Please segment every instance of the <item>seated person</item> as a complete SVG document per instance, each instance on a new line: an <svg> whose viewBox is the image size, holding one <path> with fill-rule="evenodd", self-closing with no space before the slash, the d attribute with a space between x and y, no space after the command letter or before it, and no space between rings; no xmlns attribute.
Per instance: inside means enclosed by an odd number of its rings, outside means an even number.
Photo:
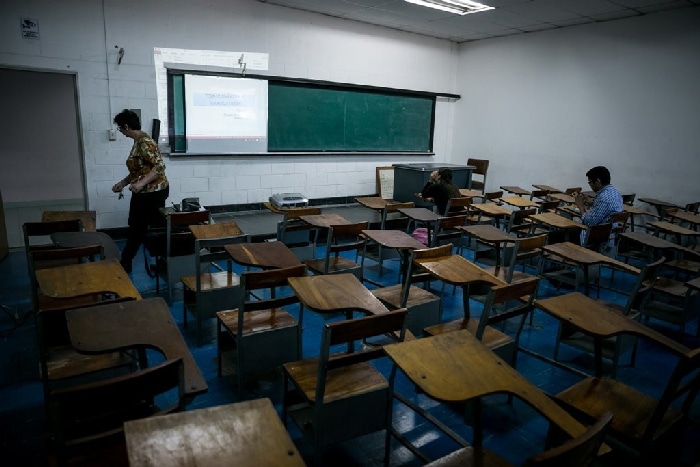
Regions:
<svg viewBox="0 0 700 467"><path fill-rule="evenodd" d="M442 216L446 215L446 209L449 199L461 196L459 189L452 181L453 174L451 169L447 168L442 168L432 172L428 181L420 193L420 197L428 201L434 202L440 215Z"/></svg>
<svg viewBox="0 0 700 467"><path fill-rule="evenodd" d="M621 193L610 183L611 176L609 170L603 166L596 166L589 170L586 174L590 188L596 192L592 205L589 208L584 202L586 196L579 192L575 197L575 203L579 210L581 221L584 225L591 226L610 222L611 215L623 211L623 206ZM583 243L585 232L581 232L581 242Z"/></svg>

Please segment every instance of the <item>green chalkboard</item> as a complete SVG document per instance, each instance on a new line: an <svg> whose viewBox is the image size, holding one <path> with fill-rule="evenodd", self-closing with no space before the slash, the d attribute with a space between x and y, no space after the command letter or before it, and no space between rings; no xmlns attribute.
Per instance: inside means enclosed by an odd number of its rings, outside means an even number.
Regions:
<svg viewBox="0 0 700 467"><path fill-rule="evenodd" d="M380 151L431 152L435 97L361 90L304 83L270 82L268 90L268 151Z"/></svg>

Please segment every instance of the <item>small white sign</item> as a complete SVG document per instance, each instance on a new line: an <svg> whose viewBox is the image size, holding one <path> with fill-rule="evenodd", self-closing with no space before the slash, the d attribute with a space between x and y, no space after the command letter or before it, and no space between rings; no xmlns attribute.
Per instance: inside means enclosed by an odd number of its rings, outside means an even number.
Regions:
<svg viewBox="0 0 700 467"><path fill-rule="evenodd" d="M40 38L39 27L38 20L31 18L20 18L20 25L21 35L23 39L39 40Z"/></svg>

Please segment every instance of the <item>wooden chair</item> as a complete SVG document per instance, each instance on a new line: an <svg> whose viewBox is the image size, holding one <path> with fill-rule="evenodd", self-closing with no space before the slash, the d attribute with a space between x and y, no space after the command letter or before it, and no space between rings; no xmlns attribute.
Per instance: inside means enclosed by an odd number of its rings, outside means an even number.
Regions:
<svg viewBox="0 0 700 467"><path fill-rule="evenodd" d="M636 197L636 193L633 193L629 194L623 194L622 197L623 204L626 204L631 206L635 204L634 203Z"/></svg>
<svg viewBox="0 0 700 467"><path fill-rule="evenodd" d="M185 406L185 392L182 359L167 360L158 365L127 374L82 385L51 391L48 399L50 430L53 438L55 454L60 466L72 459L80 458L84 465L116 465L116 460L123 460L126 466L126 450L123 429L124 422L184 410ZM154 403L156 396L177 392L173 403L161 408ZM173 400L172 395L167 400Z"/></svg>
<svg viewBox="0 0 700 467"><path fill-rule="evenodd" d="M548 238L547 234L542 234L537 236L520 238L511 245L503 249L503 254L502 267L486 267L485 270L507 283L517 282L517 281L540 275L544 264L544 252L543 248L547 243ZM526 268L529 264L534 269L533 274L526 274ZM516 271L519 264L522 268L522 272Z"/></svg>
<svg viewBox="0 0 700 467"><path fill-rule="evenodd" d="M388 381L369 361L385 356L381 346L374 346L355 352L353 343L379 336L393 335L398 336L398 341L404 341L406 310L402 309L383 314L330 323L324 326L319 358L284 363L285 385L283 408L283 419L286 425L289 415L295 421L303 433L314 441L317 464L322 464L323 451L327 446L386 428L392 408L391 398L395 367ZM347 344L347 352L330 353L332 347Z"/></svg>
<svg viewBox="0 0 700 467"><path fill-rule="evenodd" d="M318 233L318 229L312 227L300 219L301 216L314 215L319 215L323 210L319 207L304 207L285 210L283 220L278 223L277 232L277 240L282 242L290 248L301 261L315 258Z"/></svg>
<svg viewBox="0 0 700 467"><path fill-rule="evenodd" d="M547 190L533 190L530 195L530 200L535 202L540 201L545 201L547 200L547 196L550 192Z"/></svg>
<svg viewBox="0 0 700 467"><path fill-rule="evenodd" d="M471 215L471 207L473 200L469 197L457 197L448 199L448 202L446 206L446 210L447 216L460 215Z"/></svg>
<svg viewBox="0 0 700 467"><path fill-rule="evenodd" d="M509 284L491 287L488 293L481 316L477 318L465 319L460 319L428 327L424 330L424 334L431 336L462 329L467 329L471 332L489 348L515 368L519 338L523 327L526 316L532 311L539 279L537 276ZM518 319L513 337L494 328L494 324L503 323L512 319Z"/></svg>
<svg viewBox="0 0 700 467"><path fill-rule="evenodd" d="M555 212L559 206L560 205L560 201L556 200L552 200L550 201L544 201L539 204L538 210L538 214L549 212Z"/></svg>
<svg viewBox="0 0 700 467"><path fill-rule="evenodd" d="M700 201L697 202L689 203L684 207L684 210L693 214L697 214L700 209Z"/></svg>
<svg viewBox="0 0 700 467"><path fill-rule="evenodd" d="M173 301L173 284L183 276L195 274L194 266L195 262L194 252L195 248L195 238L189 229L189 225L211 223L211 216L209 210L188 212L172 212L167 215L166 226L165 230L159 229L153 229L148 235L144 247L144 253L146 257L147 270L149 270L147 255L149 255L155 259L155 265L156 292L160 294L160 282L161 276L167 281L167 300L170 305ZM160 266L164 265L164 269Z"/></svg>
<svg viewBox="0 0 700 467"><path fill-rule="evenodd" d="M644 267L640 273L634 286L627 298L624 306L613 302L600 301L606 308L634 319L639 319L641 306L656 282L662 265L666 259L661 259ZM638 338L627 334L605 339L601 343L602 357L608 359L612 362L611 377L615 378L621 356L631 350L630 361L630 367L635 365ZM564 324L560 322L553 354L554 361L558 359L560 343L571 346L592 354L594 354L595 340L588 335L578 332L574 332Z"/></svg>
<svg viewBox="0 0 700 467"><path fill-rule="evenodd" d="M403 202L399 203L388 203L381 213L381 220L380 229L383 230L391 229L396 230L406 230L410 222L410 218L399 213L400 208L401 209L413 208L416 204L412 202ZM385 259L398 258L399 254L396 250L383 248L380 244L378 247L378 256L379 272L381 276L383 268L383 263Z"/></svg>
<svg viewBox="0 0 700 467"><path fill-rule="evenodd" d="M682 447L683 434L688 413L700 388L700 347L680 354L677 364L669 378L665 388L658 399L629 386L622 382L607 377L588 377L556 395L556 400L574 415L586 420L593 420L608 412L613 413L613 420L608 433L608 442L614 448L619 445L623 452L634 454L643 465L677 465Z"/></svg>
<svg viewBox="0 0 700 467"><path fill-rule="evenodd" d="M479 192L485 193L486 182L488 169L489 165L489 160L478 159L472 158L468 158L467 165L476 167L475 168L472 173L471 184L471 189ZM479 176L475 178L474 175Z"/></svg>
<svg viewBox="0 0 700 467"><path fill-rule="evenodd" d="M320 259L308 260L304 262L314 274L323 274L352 273L362 281L364 277L363 271L366 245L367 239L360 232L369 228L369 221L365 221L354 224L331 226L328 230L328 235L326 245L326 252L324 258ZM340 255L344 252L352 252L355 258L347 258Z"/></svg>
<svg viewBox="0 0 700 467"><path fill-rule="evenodd" d="M303 307L300 307L298 320L282 307L299 303L298 297L292 293L280 295L278 289L288 285L289 277L300 277L306 274L306 266L302 264L286 268L244 272L241 276L241 290L237 309L216 312L218 326L217 339L218 375L222 375L222 357L224 350L234 347L236 351L235 364L239 396L244 393L244 375L275 368L283 363L300 359L302 354L301 341ZM254 292L261 297L256 300ZM266 292L265 297L260 294Z"/></svg>
<svg viewBox="0 0 700 467"><path fill-rule="evenodd" d="M528 467L588 467L594 464L598 456L613 417L610 412L601 417L581 435L567 441L561 445L549 449L526 460L523 466ZM492 467L508 467L512 465L496 454L487 450L468 447L458 450L433 462L426 464L426 467L462 467L469 466Z"/></svg>
<svg viewBox="0 0 700 467"><path fill-rule="evenodd" d="M30 265L30 252L40 249L53 249L57 246L50 240L49 236L54 233L59 232L83 232L83 226L80 219L72 219L68 220L61 220L42 222L27 222L22 225L25 253L27 257L27 264ZM32 279L32 273L30 270L30 279Z"/></svg>
<svg viewBox="0 0 700 467"><path fill-rule="evenodd" d="M230 244L246 243L250 239L246 234L237 236L215 239L196 239L195 244L194 260L195 274L181 277L183 288L183 326L187 327L187 312L192 313L196 321L196 327L197 347L201 346L202 340L202 326L204 321L215 317L217 311L228 309L239 301L240 289L240 277L234 273L231 257L223 247ZM226 270L221 269L219 262L225 262ZM217 269L213 273L212 269Z"/></svg>
<svg viewBox="0 0 700 467"><path fill-rule="evenodd" d="M456 216L443 217L438 220L437 228L433 235L431 246L436 246L451 243L455 246L458 254L462 255L464 231L458 228L465 225L467 220L467 215L460 215Z"/></svg>
<svg viewBox="0 0 700 467"><path fill-rule="evenodd" d="M686 283L666 277L659 277L651 290L649 300L643 303L640 310L642 318L646 322L652 318L678 325L680 337L684 336L686 324L700 316L700 292L697 287L689 287ZM696 332L696 336L700 336L700 320ZM693 282L699 282L696 278Z"/></svg>
<svg viewBox="0 0 700 467"><path fill-rule="evenodd" d="M537 213L537 208L532 208L530 209L520 209L512 211L506 226L506 232L516 235L519 237L530 236L535 228L535 226L528 218L528 217Z"/></svg>
<svg viewBox="0 0 700 467"><path fill-rule="evenodd" d="M41 221L44 222L79 219L82 223L84 231L89 232L96 232L96 211L92 210L86 211L43 211Z"/></svg>

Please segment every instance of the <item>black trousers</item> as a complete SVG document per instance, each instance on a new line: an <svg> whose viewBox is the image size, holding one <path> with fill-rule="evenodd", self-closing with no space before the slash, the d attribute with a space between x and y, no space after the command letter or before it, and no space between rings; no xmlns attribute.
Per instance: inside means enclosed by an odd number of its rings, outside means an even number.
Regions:
<svg viewBox="0 0 700 467"><path fill-rule="evenodd" d="M149 226L160 226L164 225L164 218L158 209L165 206L165 202L169 195L169 188L154 192L132 194L130 204L130 208L128 222L129 225L126 244L121 254L121 263L127 272L131 272L131 264L140 247L143 243Z"/></svg>

